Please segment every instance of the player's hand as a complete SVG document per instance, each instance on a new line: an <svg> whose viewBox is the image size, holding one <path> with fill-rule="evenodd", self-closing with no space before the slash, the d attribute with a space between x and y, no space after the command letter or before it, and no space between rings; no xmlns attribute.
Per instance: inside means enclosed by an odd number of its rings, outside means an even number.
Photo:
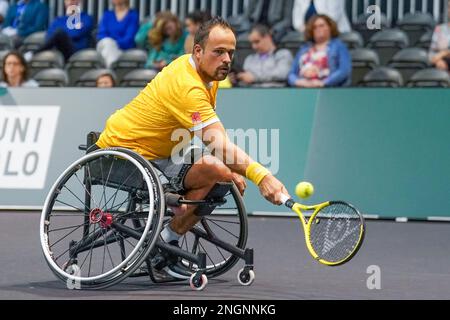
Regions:
<svg viewBox="0 0 450 320"><path fill-rule="evenodd" d="M277 178L272 175L268 175L260 182L259 187L260 192L263 197L270 202L277 205L282 205L281 196L282 193L289 196L289 194L285 187Z"/></svg>
<svg viewBox="0 0 450 320"><path fill-rule="evenodd" d="M244 177L239 174L235 173L232 173L233 177L233 181L237 187L241 195L243 196L246 188L247 186L246 182L244 178Z"/></svg>

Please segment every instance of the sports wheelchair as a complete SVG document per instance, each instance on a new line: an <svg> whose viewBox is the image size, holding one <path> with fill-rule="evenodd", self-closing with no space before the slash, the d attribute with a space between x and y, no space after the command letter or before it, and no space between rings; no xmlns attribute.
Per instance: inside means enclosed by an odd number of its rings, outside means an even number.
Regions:
<svg viewBox="0 0 450 320"><path fill-rule="evenodd" d="M154 283L188 280L192 290L203 290L209 279L219 276L230 270L242 258L245 264L236 277L241 285L250 285L255 277L253 269L253 249L247 247L248 223L243 200L236 186L232 183L218 183L203 201L186 201L182 195L173 193L164 182L165 178L155 166L137 153L125 148L115 148L101 149L90 152L100 134L91 131L87 137L87 144L79 146L80 150L86 150L86 154L67 168L59 177L51 188L44 204L40 222L40 241L46 261L55 275L67 284L69 289L103 289L116 284L128 277L146 276ZM160 231L175 216L168 206L176 206L184 203L198 205L196 212L202 220L180 239L180 246L173 246L161 240ZM158 250L179 258L175 268L166 268L164 277L151 267L151 258Z"/></svg>

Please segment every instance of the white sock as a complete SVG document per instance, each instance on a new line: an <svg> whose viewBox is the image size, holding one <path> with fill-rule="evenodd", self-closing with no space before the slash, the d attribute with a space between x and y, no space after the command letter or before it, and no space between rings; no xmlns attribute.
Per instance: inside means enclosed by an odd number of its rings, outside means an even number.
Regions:
<svg viewBox="0 0 450 320"><path fill-rule="evenodd" d="M175 240L178 241L181 236L171 229L169 225L168 225L162 230L161 235L162 239L167 243L168 243Z"/></svg>

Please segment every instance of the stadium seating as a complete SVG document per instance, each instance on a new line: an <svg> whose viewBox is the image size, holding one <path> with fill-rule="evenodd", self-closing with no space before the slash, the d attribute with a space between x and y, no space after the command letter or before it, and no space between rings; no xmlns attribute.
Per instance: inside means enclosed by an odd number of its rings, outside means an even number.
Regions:
<svg viewBox="0 0 450 320"><path fill-rule="evenodd" d="M39 83L40 87L63 87L67 86L69 82L67 73L65 70L57 68L52 68L50 69L46 69L39 72L34 76L34 79Z"/></svg>
<svg viewBox="0 0 450 320"><path fill-rule="evenodd" d="M124 76L120 83L120 86L125 87L144 87L157 75L157 71L149 69L138 69L130 72Z"/></svg>
<svg viewBox="0 0 450 320"><path fill-rule="evenodd" d="M349 49L353 49L360 48L364 46L364 41L360 33L356 31L353 31L349 32L343 33L339 35L340 40L344 42L347 46Z"/></svg>
<svg viewBox="0 0 450 320"><path fill-rule="evenodd" d="M243 33L237 37L237 41L236 50L234 56L232 69L236 71L241 71L246 57L251 54L253 53L253 51L250 43L248 39L248 33Z"/></svg>
<svg viewBox="0 0 450 320"><path fill-rule="evenodd" d="M397 69L401 73L403 78L405 82L409 80L412 75L417 72L428 67L429 65L428 56L427 52L423 49L419 48L406 48L396 53L389 63L389 67Z"/></svg>
<svg viewBox="0 0 450 320"><path fill-rule="evenodd" d="M66 66L66 69L68 73L70 85L74 85L81 75L88 71L92 69L99 69L104 67L104 61L100 54L96 50L92 49L85 49L78 52L71 56Z"/></svg>
<svg viewBox="0 0 450 320"><path fill-rule="evenodd" d="M365 48L359 48L350 51L352 59L352 86L357 86L367 73L372 70L376 68L380 64L378 54L374 50Z"/></svg>
<svg viewBox="0 0 450 320"><path fill-rule="evenodd" d="M281 39L280 43L280 47L290 50L293 56L295 56L300 48L301 46L305 44L304 34L297 31L292 31L288 33Z"/></svg>
<svg viewBox="0 0 450 320"><path fill-rule="evenodd" d="M37 73L42 70L50 68L64 68L64 57L59 51L55 50L48 50L35 54L29 63L30 71L30 76L33 77Z"/></svg>
<svg viewBox="0 0 450 320"><path fill-rule="evenodd" d="M408 37L406 33L399 29L386 29L378 32L371 37L367 46L368 48L372 48L379 54L380 60L381 65L386 65L395 54L402 49L408 47L409 43Z"/></svg>
<svg viewBox="0 0 450 320"><path fill-rule="evenodd" d="M13 47L13 42L11 38L5 35L0 33L0 50L11 50Z"/></svg>
<svg viewBox="0 0 450 320"><path fill-rule="evenodd" d="M363 14L359 16L358 17L356 21L353 25L353 29L361 34L365 44L367 45L369 41L372 36L380 31L376 29L372 30L368 29L367 24L369 17L370 19L370 14ZM381 30L385 29L390 28L390 24L385 14L381 14L380 18L380 26Z"/></svg>
<svg viewBox="0 0 450 320"><path fill-rule="evenodd" d="M369 73L364 76L364 79L360 82L360 86L367 87L399 87L403 86L403 79L399 71L392 68L386 67L379 67L369 72Z"/></svg>
<svg viewBox="0 0 450 320"><path fill-rule="evenodd" d="M30 35L24 39L23 43L20 47L19 50L21 53L25 53L29 51L33 51L33 52L40 48L45 42L46 33L47 32L44 31L40 32L36 32Z"/></svg>
<svg viewBox="0 0 450 320"><path fill-rule="evenodd" d="M117 83L117 78L115 74L112 70L108 69L94 69L86 72L76 81L75 85L78 87L96 87L96 83L97 79L100 75L108 74L112 75L112 76L116 83Z"/></svg>
<svg viewBox="0 0 450 320"><path fill-rule="evenodd" d="M416 45L419 41L422 35L428 31L433 30L436 24L432 15L423 13L417 13L411 14L405 14L404 18L397 22L397 26L402 30L408 34L410 45Z"/></svg>
<svg viewBox="0 0 450 320"><path fill-rule="evenodd" d="M407 84L408 87L442 87L446 88L450 87L450 78L449 73L444 71L432 68L419 71L413 75Z"/></svg>
<svg viewBox="0 0 450 320"><path fill-rule="evenodd" d="M416 47L419 47L424 49L427 50L430 48L433 34L433 30L430 30L426 32L421 36L416 44Z"/></svg>
<svg viewBox="0 0 450 320"><path fill-rule="evenodd" d="M124 75L135 69L145 68L144 67L147 60L147 51L140 49L129 49L122 54L116 62L112 65L112 69L113 69L116 75L119 82L121 81Z"/></svg>

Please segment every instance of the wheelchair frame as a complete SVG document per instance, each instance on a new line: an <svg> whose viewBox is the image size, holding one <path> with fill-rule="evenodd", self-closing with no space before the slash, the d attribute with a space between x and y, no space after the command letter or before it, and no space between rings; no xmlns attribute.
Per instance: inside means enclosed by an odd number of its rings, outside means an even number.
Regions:
<svg viewBox="0 0 450 320"><path fill-rule="evenodd" d="M95 289L108 287L117 283L128 277L149 276L152 282L157 283L189 279L190 287L195 290L203 290L208 282L207 273L207 251L189 252L179 247L171 245L159 239L159 234L162 228L162 220L168 216L167 201L172 205L175 200L179 204L193 204L201 206L216 206L226 202L225 199L208 198L198 201L189 201L171 193L165 193L155 171L148 175L154 179L153 184L159 185L159 192L152 193L144 188L134 188L126 191L130 200L126 207L127 214L132 214L131 219L135 230L119 220L115 221L111 214L104 212L99 208L92 209L91 196L92 188L96 180L87 178L86 168L84 168L84 214L83 235L81 240L70 242L68 251L70 258L67 264L71 266L77 264L77 256L85 251L101 247L119 241L116 236L116 230L123 238L119 244L124 266L119 273L113 269L111 273L117 272L111 279L107 279L105 284L98 285L94 283L83 288ZM224 241L215 235L203 217L200 222L203 229L196 225L190 231L196 238L197 243L200 239L205 240L213 245L226 251L232 255L230 264L221 274L227 271L236 264L239 259L244 260L245 265L238 273L238 281L243 285L250 285L255 277L253 269L253 249L245 247L247 238L246 219L246 214L241 197L239 200L243 213L238 206L238 215L240 219L245 219L245 230L239 225L240 234L245 233L240 245L234 245ZM50 216L49 206L63 187L65 182L62 174L51 190L44 206L41 219L41 244L48 264L56 275L67 282L79 279L61 269L52 259L47 231L50 224ZM173 279L165 280L157 279L152 269L149 257L156 249L176 256L189 262L191 274L186 273L175 275ZM140 219L135 217L137 204L135 198L140 199L152 198L157 205L156 213L163 212L154 230L147 225L143 228ZM102 150L112 150L120 154L124 154L151 168L153 167L147 160L130 150L121 148L110 148ZM87 155L92 155L96 152L89 152L90 147L94 145L98 137L98 133L92 132L87 135L86 145L79 146L79 150L85 150ZM125 252L124 242L128 237L138 241L138 245L126 259L123 256ZM156 235L150 243L143 238L144 232L146 237L150 234L148 230L153 230ZM113 236L109 235L102 240L100 238L108 228L114 229ZM94 232L90 232L90 228L93 223L99 224L101 228ZM146 272L135 273L145 262ZM236 187L231 182L229 188L234 188L235 196L240 197ZM129 268L127 259L135 258ZM140 246L145 245L142 253L139 252ZM137 185L141 182L136 179L132 182ZM196 265L197 269L192 269L192 265ZM128 176L134 175L134 171L130 174ZM59 189L55 186L59 184Z"/></svg>

